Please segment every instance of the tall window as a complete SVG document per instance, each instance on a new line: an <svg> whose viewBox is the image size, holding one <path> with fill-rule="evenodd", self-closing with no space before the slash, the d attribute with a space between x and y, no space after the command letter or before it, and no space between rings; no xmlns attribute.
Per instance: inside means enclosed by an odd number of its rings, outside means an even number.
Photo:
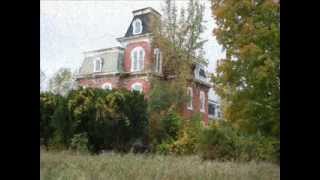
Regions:
<svg viewBox="0 0 320 180"><path fill-rule="evenodd" d="M131 91L137 91L141 93L143 91L143 87L141 83L135 83L131 85Z"/></svg>
<svg viewBox="0 0 320 180"><path fill-rule="evenodd" d="M200 91L200 110L201 112L205 112L205 93L202 91Z"/></svg>
<svg viewBox="0 0 320 180"><path fill-rule="evenodd" d="M160 48L156 48L155 50L154 48L155 62L155 72L160 73L162 72L162 58L161 53L159 49Z"/></svg>
<svg viewBox="0 0 320 180"><path fill-rule="evenodd" d="M187 92L187 94L189 97L190 98L188 104L187 105L187 109L192 110L193 108L193 91L191 87L188 87Z"/></svg>
<svg viewBox="0 0 320 180"><path fill-rule="evenodd" d="M105 83L102 85L102 89L108 90L112 90L112 84L110 83Z"/></svg>
<svg viewBox="0 0 320 180"><path fill-rule="evenodd" d="M102 58L99 57L99 58L94 59L94 72L101 72L102 68Z"/></svg>
<svg viewBox="0 0 320 180"><path fill-rule="evenodd" d="M209 103L208 108L208 113L209 115L216 116L215 110L216 112L216 108L215 104L211 103Z"/></svg>
<svg viewBox="0 0 320 180"><path fill-rule="evenodd" d="M136 71L140 71L143 70L144 62L145 51L144 50L142 47L138 47L134 48L131 52L131 70L132 72Z"/></svg>
<svg viewBox="0 0 320 180"><path fill-rule="evenodd" d="M133 21L133 33L134 35L139 34L142 32L142 21L139 19L137 19Z"/></svg>

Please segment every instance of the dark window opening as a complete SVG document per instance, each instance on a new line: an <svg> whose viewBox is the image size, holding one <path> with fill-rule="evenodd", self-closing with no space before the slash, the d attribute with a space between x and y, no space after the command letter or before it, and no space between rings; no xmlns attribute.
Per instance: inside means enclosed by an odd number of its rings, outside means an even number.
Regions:
<svg viewBox="0 0 320 180"><path fill-rule="evenodd" d="M204 69L200 69L199 72L199 76L206 78L205 72Z"/></svg>
<svg viewBox="0 0 320 180"><path fill-rule="evenodd" d="M213 104L209 104L208 111L209 114L215 116L215 105Z"/></svg>

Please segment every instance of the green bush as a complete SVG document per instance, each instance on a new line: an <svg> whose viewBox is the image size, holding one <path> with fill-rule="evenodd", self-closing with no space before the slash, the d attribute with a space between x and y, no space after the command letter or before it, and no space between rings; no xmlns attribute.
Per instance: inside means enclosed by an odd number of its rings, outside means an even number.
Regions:
<svg viewBox="0 0 320 180"><path fill-rule="evenodd" d="M200 137L200 141L199 148L203 159L218 159L222 160L227 159L232 159L234 156L235 148L236 150L234 141L236 136L234 132L232 132L229 128L223 127L217 127L213 125L213 126L207 129L202 130L201 136Z"/></svg>
<svg viewBox="0 0 320 180"><path fill-rule="evenodd" d="M136 92L132 92L125 90L117 90L109 91L98 89L87 88L85 89L81 88L77 90L73 90L65 97L52 94L40 94L40 129L41 141L45 144L51 143L51 146L61 146L68 148L72 140L71 139L77 137L74 135L87 133L88 147L90 151L96 153L102 150L111 149L121 151L128 151L136 139L142 139L145 144L148 133L148 127L147 104L143 94Z"/></svg>
<svg viewBox="0 0 320 180"><path fill-rule="evenodd" d="M166 149L166 151L169 151L169 145L179 138L178 137L182 124L182 119L180 115L173 110L168 111L170 112L165 112L165 113L154 118L151 118L149 136L150 142L154 148L153 149L154 152L162 153L163 155L164 151L163 149Z"/></svg>
<svg viewBox="0 0 320 180"><path fill-rule="evenodd" d="M52 138L50 138L50 140L48 144L48 147L47 148L52 151L61 151L67 149L66 145L62 143L63 141L61 135L55 132L56 133L54 133Z"/></svg>
<svg viewBox="0 0 320 180"><path fill-rule="evenodd" d="M162 122L162 126L163 130L162 137L167 137L160 142L160 143L156 145L156 152L162 154L167 154L186 155L193 154L197 152L197 148L199 140L199 132L201 128L201 124L202 118L198 115L193 116L191 119L186 119L182 120L180 116L176 113L171 113ZM163 125L166 124L166 126Z"/></svg>
<svg viewBox="0 0 320 180"><path fill-rule="evenodd" d="M40 96L40 139L41 139L40 143L46 148L48 148L50 140L51 142L52 140L54 131L54 127L52 127L52 115L54 114L55 110L57 107L57 96L51 93L45 92L47 93L41 93Z"/></svg>
<svg viewBox="0 0 320 180"><path fill-rule="evenodd" d="M233 160L246 161L254 160L273 161L277 161L279 157L279 140L263 136L259 134L246 134L235 129L230 126L226 123L219 123L221 124L216 124L202 131L200 141L199 148L201 155L203 159Z"/></svg>
<svg viewBox="0 0 320 180"><path fill-rule="evenodd" d="M184 121L181 130L180 128L178 139L172 143L169 147L169 151L172 153L179 155L187 155L196 153L199 141L199 133L201 129L201 126L202 118L200 114L195 114L195 115L190 118L192 119L186 120Z"/></svg>
<svg viewBox="0 0 320 180"><path fill-rule="evenodd" d="M172 143L175 141L171 140L166 140L168 141L165 141L157 145L156 144L156 148L155 152L159 154L163 154L166 155L171 153L171 149Z"/></svg>
<svg viewBox="0 0 320 180"><path fill-rule="evenodd" d="M83 133L79 134L75 134L71 140L70 148L73 150L78 151L76 152L84 153L88 152L88 140L87 135L86 133Z"/></svg>
<svg viewBox="0 0 320 180"><path fill-rule="evenodd" d="M175 140L178 138L178 134L181 126L181 120L182 122L180 115L179 115L175 112L170 112L161 120L161 124L160 124L163 131L163 135L162 136L166 139L171 139Z"/></svg>

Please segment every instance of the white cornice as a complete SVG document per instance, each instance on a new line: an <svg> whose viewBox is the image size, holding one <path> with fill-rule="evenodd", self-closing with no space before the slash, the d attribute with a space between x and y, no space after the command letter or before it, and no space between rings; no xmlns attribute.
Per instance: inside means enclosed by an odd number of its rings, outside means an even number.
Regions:
<svg viewBox="0 0 320 180"><path fill-rule="evenodd" d="M137 35L127 37L123 37L117 38L117 41L121 42L119 43L126 41L133 40L141 38L150 38L151 33L145 33L147 34Z"/></svg>

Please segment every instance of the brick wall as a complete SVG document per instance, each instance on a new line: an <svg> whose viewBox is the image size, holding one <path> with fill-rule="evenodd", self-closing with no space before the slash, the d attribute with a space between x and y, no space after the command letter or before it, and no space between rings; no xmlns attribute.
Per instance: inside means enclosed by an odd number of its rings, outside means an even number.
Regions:
<svg viewBox="0 0 320 180"><path fill-rule="evenodd" d="M131 85L135 83L141 83L143 87L143 92L146 94L148 94L150 90L150 83L147 78L146 76L132 76L125 78L121 80L121 84L120 86L129 90L131 90Z"/></svg>
<svg viewBox="0 0 320 180"><path fill-rule="evenodd" d="M197 83L193 84L195 85L191 85L188 87L192 86L193 92L193 109L191 110L187 109L187 105L184 105L183 112L182 111L183 116L189 118L193 115L197 113L200 113L202 116L205 124L208 124L208 94L209 88L201 85ZM203 91L205 95L205 112L200 112L200 91Z"/></svg>
<svg viewBox="0 0 320 180"><path fill-rule="evenodd" d="M104 83L111 83L113 89L121 88L125 88L126 89L131 90L131 85L138 82L139 83L141 83L143 87L143 92L146 94L148 94L150 90L150 83L144 74L144 76L143 76L133 75L128 77L122 78L119 77L121 76L111 76L96 78L84 79L80 79L79 81L79 85L82 86L90 87L95 88L101 88Z"/></svg>
<svg viewBox="0 0 320 180"><path fill-rule="evenodd" d="M124 57L124 71L126 72L130 72L131 70L131 51L136 47L140 47L144 48L145 53L144 64L144 70L149 70L152 64L152 62L151 58L153 53L152 52L150 44L147 42L146 42L142 41L144 42L140 42L132 43L128 44L125 50Z"/></svg>
<svg viewBox="0 0 320 180"><path fill-rule="evenodd" d="M110 83L112 84L112 88L119 88L119 76L108 76L104 77L98 77L94 78L80 79L79 81L79 85L82 86L90 87L95 88L101 88L104 83Z"/></svg>

